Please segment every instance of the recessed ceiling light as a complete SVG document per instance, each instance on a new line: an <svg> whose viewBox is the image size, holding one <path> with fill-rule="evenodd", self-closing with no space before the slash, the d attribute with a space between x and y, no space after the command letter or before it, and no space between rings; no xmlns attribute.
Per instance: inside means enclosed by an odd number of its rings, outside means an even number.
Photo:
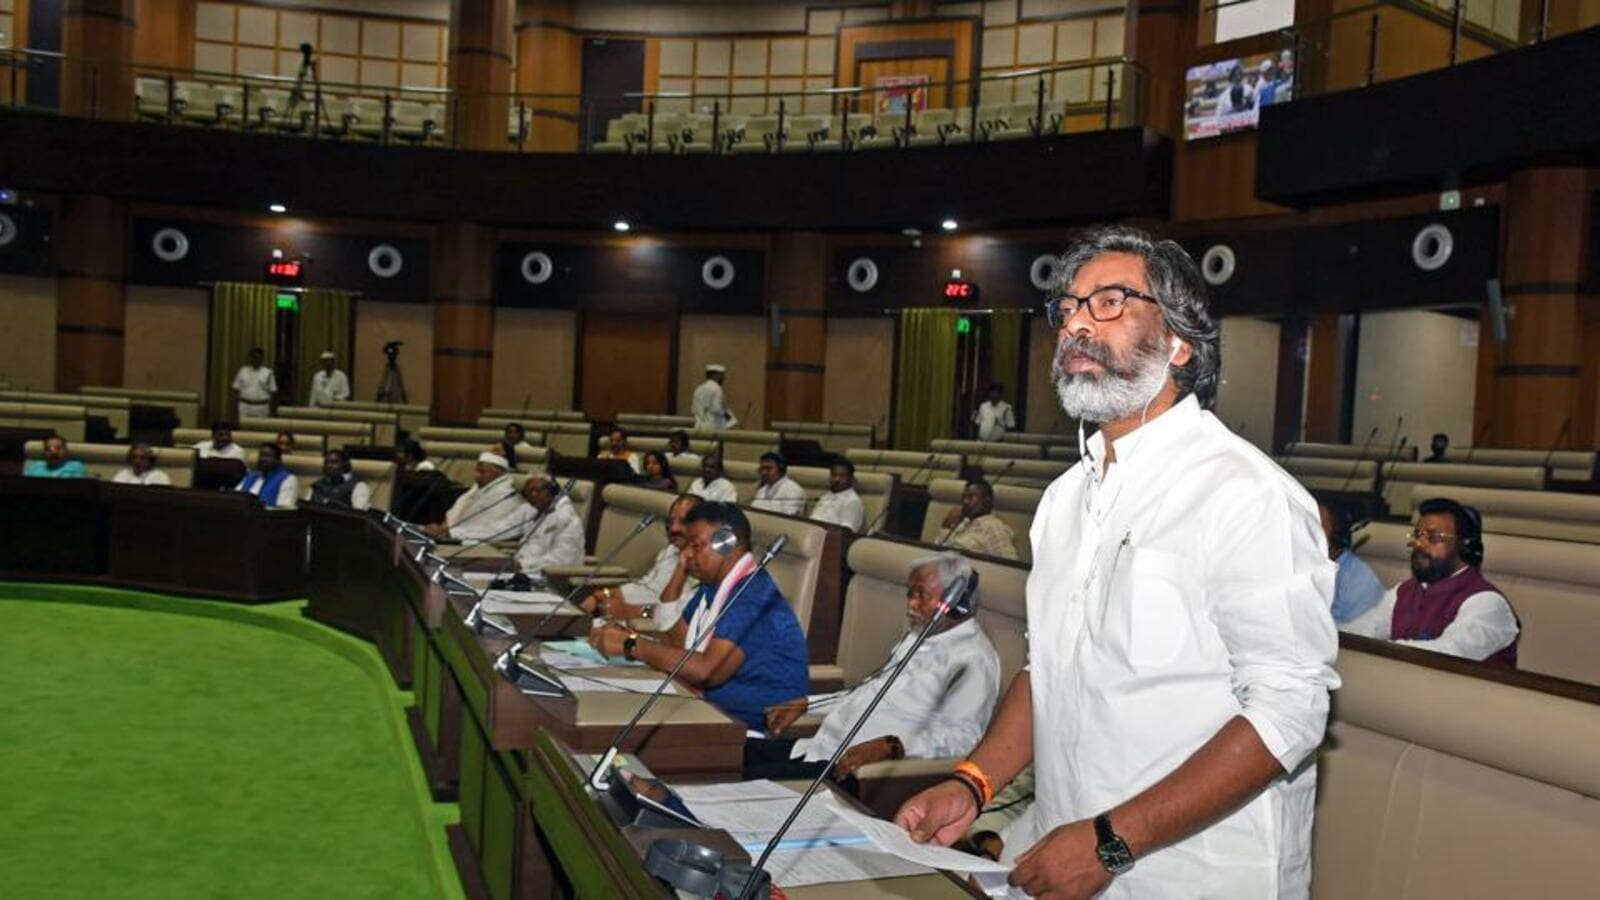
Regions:
<svg viewBox="0 0 1600 900"><path fill-rule="evenodd" d="M948 232L957 230L958 226L957 221L952 218L947 218L942 221L941 226L943 230Z"/></svg>
<svg viewBox="0 0 1600 900"><path fill-rule="evenodd" d="M274 203L269 205L269 211L276 214L282 214L287 212L287 208L286 205L279 203Z"/></svg>
<svg viewBox="0 0 1600 900"><path fill-rule="evenodd" d="M617 220L613 225L614 230L618 232L628 232L631 227L627 221L623 220Z"/></svg>

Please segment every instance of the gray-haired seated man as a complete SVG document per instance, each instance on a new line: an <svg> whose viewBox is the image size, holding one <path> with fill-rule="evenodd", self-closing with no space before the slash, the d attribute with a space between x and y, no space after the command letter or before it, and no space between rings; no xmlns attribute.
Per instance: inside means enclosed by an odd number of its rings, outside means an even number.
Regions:
<svg viewBox="0 0 1600 900"><path fill-rule="evenodd" d="M994 711L1000 688L1000 663L991 642L972 615L960 616L952 609L915 655L837 763L832 777L843 782L865 764L891 759L963 757L976 746ZM973 575L969 562L959 554L945 552L916 561L906 582L907 631L879 668L854 687L837 693L797 698L766 710L767 738L746 740L743 772L745 778L815 778L892 671L910 649L916 637L945 600L947 591L960 591ZM781 737L794 721L807 711L825 714L815 735L801 739Z"/></svg>

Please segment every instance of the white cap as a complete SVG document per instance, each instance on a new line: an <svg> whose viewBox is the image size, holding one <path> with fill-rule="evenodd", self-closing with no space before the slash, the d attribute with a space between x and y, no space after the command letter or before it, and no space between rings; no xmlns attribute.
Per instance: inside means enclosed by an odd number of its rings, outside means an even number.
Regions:
<svg viewBox="0 0 1600 900"><path fill-rule="evenodd" d="M705 368L706 372L718 373L726 373L726 366L719 363L708 363Z"/></svg>
<svg viewBox="0 0 1600 900"><path fill-rule="evenodd" d="M503 470L509 471L510 465L507 459L503 456L490 451L485 451L480 453L477 459L478 463L483 463L495 466Z"/></svg>
<svg viewBox="0 0 1600 900"><path fill-rule="evenodd" d="M325 350L320 354L320 358L325 360L330 359L335 359L336 357L334 353L330 350Z"/></svg>

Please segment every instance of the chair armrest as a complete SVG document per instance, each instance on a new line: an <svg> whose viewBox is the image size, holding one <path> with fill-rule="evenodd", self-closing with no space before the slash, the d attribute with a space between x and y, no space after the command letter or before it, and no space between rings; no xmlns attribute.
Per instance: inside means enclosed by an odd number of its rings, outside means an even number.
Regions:
<svg viewBox="0 0 1600 900"><path fill-rule="evenodd" d="M807 713L797 718L783 733L782 737L797 739L813 737L819 729L823 720L823 716L812 713Z"/></svg>
<svg viewBox="0 0 1600 900"><path fill-rule="evenodd" d="M952 758L937 759L908 759L878 762L865 765L855 772L859 787L858 798L881 817L891 818L903 803L913 795L949 777L958 761Z"/></svg>
<svg viewBox="0 0 1600 900"><path fill-rule="evenodd" d="M809 692L815 694L841 690L844 682L843 668L835 664L814 664L809 667Z"/></svg>
<svg viewBox="0 0 1600 900"><path fill-rule="evenodd" d="M621 566L609 565L599 569L589 563L569 566L547 566L542 570L546 576L572 579L576 578L591 577L607 579L628 579L629 571Z"/></svg>

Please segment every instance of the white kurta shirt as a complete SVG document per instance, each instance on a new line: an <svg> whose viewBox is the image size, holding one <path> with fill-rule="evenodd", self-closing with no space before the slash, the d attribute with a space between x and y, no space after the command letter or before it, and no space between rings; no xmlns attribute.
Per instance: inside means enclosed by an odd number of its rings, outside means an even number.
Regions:
<svg viewBox="0 0 1600 900"><path fill-rule="evenodd" d="M621 589L624 598L628 603L638 606L654 604L652 616L658 629L664 631L670 628L680 619L684 601L691 596L698 587L698 581L691 575L686 575L684 584L677 600L665 602L660 598L680 562L680 549L668 541L657 553L650 570L637 580L623 585Z"/></svg>
<svg viewBox="0 0 1600 900"><path fill-rule="evenodd" d="M692 399L691 413L695 419L695 429L700 430L720 430L733 427L736 423L735 418L726 410L724 390L720 384L712 379L708 379L695 389Z"/></svg>
<svg viewBox="0 0 1600 900"><path fill-rule="evenodd" d="M269 366L253 367L246 365L239 369L232 384L233 389L239 392L239 402L253 405L268 404L278 389L273 371Z"/></svg>
<svg viewBox="0 0 1600 900"><path fill-rule="evenodd" d="M1479 661L1484 660L1512 643L1519 633L1519 626L1507 598L1495 591L1483 591L1471 595L1461 604L1454 619L1437 638L1430 640L1395 639L1392 643ZM1388 589L1376 605L1361 615L1340 627L1342 631L1366 637L1389 641L1398 594L1398 585ZM1449 577L1455 577L1465 571L1464 567Z"/></svg>
<svg viewBox="0 0 1600 900"><path fill-rule="evenodd" d="M522 533L523 542L515 557L522 571L530 574L537 573L550 566L578 566L584 562L585 541L584 526L569 498L564 496L556 499L546 514L542 515L530 504L522 504L521 515L525 523Z"/></svg>
<svg viewBox="0 0 1600 900"><path fill-rule="evenodd" d="M1313 498L1268 457L1230 431L1190 397L1116 443L1117 462L1093 485L1087 468L1104 459L1102 434L1088 441L1090 454L1046 489L1031 529L1035 558L1026 589L1037 802L1033 835L1015 835L1006 856L1022 852L1053 827L1094 817L1137 794L1168 775L1236 715L1246 719L1287 773L1239 810L1184 841L1149 854L1100 895L1109 898L1235 898L1306 897L1309 888L1316 749L1322 740L1335 674L1336 634L1330 612L1336 568L1328 558Z"/></svg>
<svg viewBox="0 0 1600 900"><path fill-rule="evenodd" d="M201 459L219 458L232 459L243 461L247 460L244 448L236 443L231 442L225 447L218 449L212 440L208 439L195 444L195 449Z"/></svg>
<svg viewBox="0 0 1600 900"><path fill-rule="evenodd" d="M758 485L751 503L752 508L794 516L803 516L806 508L806 497L804 489L796 482L784 475L769 485Z"/></svg>
<svg viewBox="0 0 1600 900"><path fill-rule="evenodd" d="M291 473L286 475L279 484L275 505L276 509L293 509L297 507L300 497L299 484L295 476ZM255 480L247 489L243 481L236 485L235 490L246 492L259 497L262 489L265 484L265 478Z"/></svg>
<svg viewBox="0 0 1600 900"><path fill-rule="evenodd" d="M125 467L117 472L112 479L114 483L127 484L150 485L171 486L171 479L167 474L159 469L152 468L141 474L135 473L131 467Z"/></svg>
<svg viewBox="0 0 1600 900"><path fill-rule="evenodd" d="M330 373L319 369L313 376L309 398L309 405L316 407L331 407L335 401L348 401L351 395L350 386L346 374L337 369Z"/></svg>
<svg viewBox="0 0 1600 900"><path fill-rule="evenodd" d="M862 531L865 525L864 505L855 488L847 488L843 491L825 493L819 498L812 511L810 518L814 520L839 525L858 533Z"/></svg>
<svg viewBox="0 0 1600 900"><path fill-rule="evenodd" d="M728 503L737 503L737 490L731 482L724 477L719 477L708 484L704 482L703 478L696 478L691 484L688 492L708 501Z"/></svg>
<svg viewBox="0 0 1600 900"><path fill-rule="evenodd" d="M1002 401L995 403L985 400L979 406L974 414L973 420L977 428L978 439L982 441L996 441L1016 427L1013 410L1009 403Z"/></svg>
<svg viewBox="0 0 1600 900"><path fill-rule="evenodd" d="M515 527L528 505L524 500L510 496L517 493L513 480L508 473L481 487L476 485L458 498L446 513L446 522L452 537L464 542L479 542L489 540L515 540L518 533Z"/></svg>
<svg viewBox="0 0 1600 900"><path fill-rule="evenodd" d="M927 639L854 738L855 745L889 735L898 736L909 758L964 757L976 747L991 719L1000 692L1000 667L996 650L973 618ZM795 743L790 758L821 762L828 759L866 708L894 666L908 652L915 639L915 632L906 634L892 650L885 666L831 703L812 703L812 710L826 713L816 733Z"/></svg>

